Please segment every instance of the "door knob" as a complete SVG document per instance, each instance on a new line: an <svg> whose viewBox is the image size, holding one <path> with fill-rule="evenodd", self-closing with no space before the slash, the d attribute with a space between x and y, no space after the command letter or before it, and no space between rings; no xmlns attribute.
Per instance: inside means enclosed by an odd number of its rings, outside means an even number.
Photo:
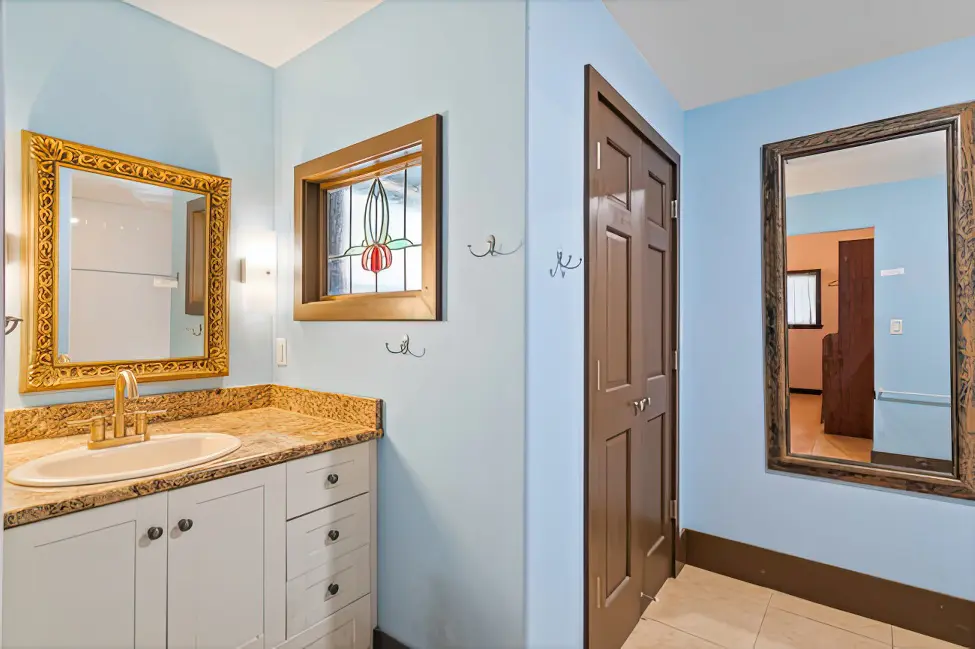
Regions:
<svg viewBox="0 0 975 649"><path fill-rule="evenodd" d="M329 484L334 485L338 482L339 478L340 477L336 474L332 473L327 476L327 480Z"/></svg>
<svg viewBox="0 0 975 649"><path fill-rule="evenodd" d="M156 540L160 538L163 534L163 529L160 527L154 526L147 529L147 535L150 540Z"/></svg>
<svg viewBox="0 0 975 649"><path fill-rule="evenodd" d="M341 533L337 530L330 530L327 535L329 540L334 541L332 542L337 541Z"/></svg>
<svg viewBox="0 0 975 649"><path fill-rule="evenodd" d="M632 404L634 408L636 414L645 410L647 406L648 399L644 398L645 399L637 400L633 401Z"/></svg>
<svg viewBox="0 0 975 649"><path fill-rule="evenodd" d="M189 531L193 525L193 521L190 519L182 519L178 521L177 526L180 531L185 532Z"/></svg>
<svg viewBox="0 0 975 649"><path fill-rule="evenodd" d="M328 592L331 596L335 596L339 591L339 585L335 583L333 583L328 586L327 590Z"/></svg>

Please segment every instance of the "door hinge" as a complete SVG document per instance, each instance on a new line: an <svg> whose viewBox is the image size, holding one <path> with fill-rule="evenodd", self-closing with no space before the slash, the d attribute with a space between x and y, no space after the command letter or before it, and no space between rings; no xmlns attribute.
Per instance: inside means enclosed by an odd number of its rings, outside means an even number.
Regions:
<svg viewBox="0 0 975 649"><path fill-rule="evenodd" d="M601 361L597 360L596 372L597 384L597 392L601 391Z"/></svg>
<svg viewBox="0 0 975 649"><path fill-rule="evenodd" d="M679 351L675 349L674 351L674 355L673 357L674 363L673 367L675 372L678 370L679 362Z"/></svg>
<svg viewBox="0 0 975 649"><path fill-rule="evenodd" d="M598 609L602 608L601 595L601 579L598 575L596 578L596 608Z"/></svg>
<svg viewBox="0 0 975 649"><path fill-rule="evenodd" d="M670 517L673 521L677 519L677 514L678 508L676 499L672 499L670 502Z"/></svg>
<svg viewBox="0 0 975 649"><path fill-rule="evenodd" d="M601 142L597 140L596 145L596 169L599 170L601 169Z"/></svg>
<svg viewBox="0 0 975 649"><path fill-rule="evenodd" d="M671 201L671 215L672 219L678 219L679 210L678 209L678 201L675 199Z"/></svg>

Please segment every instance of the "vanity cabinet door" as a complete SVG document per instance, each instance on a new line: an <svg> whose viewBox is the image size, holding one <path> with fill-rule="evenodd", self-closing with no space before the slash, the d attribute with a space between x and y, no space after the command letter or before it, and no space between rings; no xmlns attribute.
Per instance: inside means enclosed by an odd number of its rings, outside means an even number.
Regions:
<svg viewBox="0 0 975 649"><path fill-rule="evenodd" d="M271 649L285 640L285 597L286 471L284 465L278 465L169 492L168 532L169 537L168 645L172 649L203 647L210 649Z"/></svg>
<svg viewBox="0 0 975 649"><path fill-rule="evenodd" d="M162 649L166 643L166 599L167 539L162 535L151 541L148 530L155 527L153 537L165 530L167 515L167 494L156 494L15 528L4 532L2 634L4 647L48 649Z"/></svg>

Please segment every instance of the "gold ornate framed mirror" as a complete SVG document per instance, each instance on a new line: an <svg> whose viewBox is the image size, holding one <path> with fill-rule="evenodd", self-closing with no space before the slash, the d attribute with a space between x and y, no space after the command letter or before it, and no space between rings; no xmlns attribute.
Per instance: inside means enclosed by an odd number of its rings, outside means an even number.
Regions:
<svg viewBox="0 0 975 649"><path fill-rule="evenodd" d="M763 150L763 316L764 320L767 463L768 469L958 498L975 499L975 410L971 407L975 380L975 216L975 102L934 109L764 145Z"/></svg>
<svg viewBox="0 0 975 649"><path fill-rule="evenodd" d="M59 390L110 385L118 369L131 369L142 382L226 376L229 372L227 260L231 189L231 180L31 132L23 131L24 229L22 249L25 321L22 334L20 392Z"/></svg>

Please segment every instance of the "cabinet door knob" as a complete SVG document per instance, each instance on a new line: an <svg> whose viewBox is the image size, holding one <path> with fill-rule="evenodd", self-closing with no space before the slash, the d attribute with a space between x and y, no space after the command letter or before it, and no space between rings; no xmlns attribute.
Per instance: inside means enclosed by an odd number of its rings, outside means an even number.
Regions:
<svg viewBox="0 0 975 649"><path fill-rule="evenodd" d="M190 519L180 519L177 524L178 529L183 532L187 532L191 529L193 525L193 521Z"/></svg>
<svg viewBox="0 0 975 649"><path fill-rule="evenodd" d="M147 529L147 535L150 540L156 540L160 538L163 534L163 529L160 527L154 526Z"/></svg>
<svg viewBox="0 0 975 649"><path fill-rule="evenodd" d="M333 583L328 586L327 590L330 595L335 596L339 591L339 585L335 583Z"/></svg>
<svg viewBox="0 0 975 649"><path fill-rule="evenodd" d="M328 539L334 542L338 540L340 536L340 532L337 530L332 529L328 533Z"/></svg>
<svg viewBox="0 0 975 649"><path fill-rule="evenodd" d="M327 476L327 480L329 484L333 485L337 483L340 477L336 474L332 473Z"/></svg>

